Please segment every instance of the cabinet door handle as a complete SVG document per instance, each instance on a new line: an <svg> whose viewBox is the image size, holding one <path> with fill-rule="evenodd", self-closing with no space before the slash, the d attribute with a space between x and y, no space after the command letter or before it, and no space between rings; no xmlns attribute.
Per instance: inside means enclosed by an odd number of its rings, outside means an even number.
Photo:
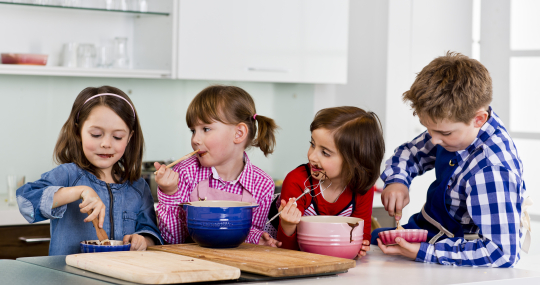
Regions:
<svg viewBox="0 0 540 285"><path fill-rule="evenodd" d="M35 243L46 242L50 242L50 238L48 237L19 237L19 240L23 241L27 243Z"/></svg>
<svg viewBox="0 0 540 285"><path fill-rule="evenodd" d="M256 67L248 67L247 69L248 71L259 72L269 72L284 73L288 73L289 71L288 69L282 68L274 68Z"/></svg>

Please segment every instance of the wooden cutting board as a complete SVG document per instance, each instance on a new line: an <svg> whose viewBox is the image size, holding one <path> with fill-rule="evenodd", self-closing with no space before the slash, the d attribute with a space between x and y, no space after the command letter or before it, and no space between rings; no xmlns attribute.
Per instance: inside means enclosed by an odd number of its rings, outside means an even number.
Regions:
<svg viewBox="0 0 540 285"><path fill-rule="evenodd" d="M66 263L71 266L108 276L132 282L147 284L166 284L238 279L241 271L237 268L195 258L169 253L153 251L125 251L123 252L111 252L76 254L66 256Z"/></svg>
<svg viewBox="0 0 540 285"><path fill-rule="evenodd" d="M273 277L296 276L345 271L356 266L356 262L353 260L309 253L244 243L237 248L223 249L204 248L194 244L180 244L148 247L148 250L157 251L161 251L183 255L232 266L236 267L243 271Z"/></svg>

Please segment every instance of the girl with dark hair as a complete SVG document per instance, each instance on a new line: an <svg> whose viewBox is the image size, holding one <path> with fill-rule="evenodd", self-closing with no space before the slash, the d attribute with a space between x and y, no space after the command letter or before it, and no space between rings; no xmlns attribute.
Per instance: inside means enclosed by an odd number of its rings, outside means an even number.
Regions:
<svg viewBox="0 0 540 285"><path fill-rule="evenodd" d="M214 85L206 88L196 95L188 107L186 118L187 125L192 133L191 144L194 150L200 149L198 154L177 164L172 170L156 162L158 191L159 203L157 207L160 229L166 242L171 243L183 243L189 236L187 229L185 213L181 208L180 203L203 200L226 200L251 202L260 205L253 211L252 226L246 240L249 243L273 246L281 245L264 232L264 228L275 186L271 177L250 162L245 150L252 146L260 148L265 155L272 153L275 143L275 131L277 127L273 119L256 114L255 104L251 96L240 87Z"/></svg>
<svg viewBox="0 0 540 285"><path fill-rule="evenodd" d="M78 253L81 241L97 239L96 232L91 223L82 223L99 219L98 226L106 231L110 240L123 239L124 243L131 243L131 250L145 250L147 246L164 243L157 228L153 201L149 187L141 176L141 171L144 141L136 110L128 96L119 89L107 85L98 88L88 87L77 96L68 119L62 128L54 152L54 160L61 165L42 175L41 179L23 186L17 190L17 200L21 214L31 223L51 219L51 237L49 255L62 255Z"/></svg>
<svg viewBox="0 0 540 285"><path fill-rule="evenodd" d="M310 127L311 134L310 145L307 155L308 163L300 166L289 173L283 182L281 196L277 201L275 212L283 210L278 221L273 224L277 229L277 240L283 243L282 247L289 249L298 249L296 229L301 217L319 215L348 216L364 219L364 240L358 257L364 256L369 249L370 243L371 217L375 182L378 178L385 149L381 124L375 113L365 111L356 107L345 106L325 109L318 112ZM303 193L305 188L310 187L310 192L297 201L294 199Z"/></svg>

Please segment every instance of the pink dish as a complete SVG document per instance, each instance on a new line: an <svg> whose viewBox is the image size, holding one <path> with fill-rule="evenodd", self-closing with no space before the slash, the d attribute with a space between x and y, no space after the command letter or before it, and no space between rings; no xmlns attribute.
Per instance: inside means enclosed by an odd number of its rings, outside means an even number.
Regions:
<svg viewBox="0 0 540 285"><path fill-rule="evenodd" d="M363 239L363 234L364 222L361 218L348 217L319 215L321 216L303 216L297 228L297 237L299 246L302 251L319 254L350 259L356 257L362 245Z"/></svg>
<svg viewBox="0 0 540 285"><path fill-rule="evenodd" d="M2 64L9 64L32 65L46 65L47 63L48 55L44 54L27 54L7 53L3 53L2 52L1 57Z"/></svg>
<svg viewBox="0 0 540 285"><path fill-rule="evenodd" d="M379 237L383 243L383 244L388 245L392 245L396 244L395 239L398 237L404 238L408 242L413 243L417 243L426 242L427 238L428 231L420 229L407 229L403 230L394 230L384 231L379 233Z"/></svg>

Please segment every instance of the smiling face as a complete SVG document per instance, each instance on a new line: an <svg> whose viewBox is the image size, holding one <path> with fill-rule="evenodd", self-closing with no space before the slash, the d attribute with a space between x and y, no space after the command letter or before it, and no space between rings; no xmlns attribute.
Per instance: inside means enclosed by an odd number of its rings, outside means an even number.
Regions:
<svg viewBox="0 0 540 285"><path fill-rule="evenodd" d="M476 138L481 128L489 117L488 113L484 110L479 110L476 116L472 119L470 123L466 124L462 122L454 122L447 119L441 120L436 122L428 117L419 115L420 123L425 126L432 138L431 140L434 145L439 145L445 148L447 151L454 152L466 149Z"/></svg>
<svg viewBox="0 0 540 285"><path fill-rule="evenodd" d="M105 175L105 179L112 177L111 172L113 166L123 155L130 138L131 134L128 127L122 119L112 110L105 106L96 106L92 110L87 118L84 122L81 128L81 135L83 151L86 157L90 163L102 171Z"/></svg>
<svg viewBox="0 0 540 285"><path fill-rule="evenodd" d="M222 165L228 161L238 151L235 142L234 144L236 133L236 126L231 124L225 124L218 121L215 121L209 124L201 123L196 124L190 129L192 133L191 143L193 150L200 149L198 157L202 166L209 167Z"/></svg>
<svg viewBox="0 0 540 285"><path fill-rule="evenodd" d="M312 131L311 136L310 147L308 151L308 157L313 177L319 180L325 180L322 172L334 183L339 184L341 181L341 173L343 160L335 144L332 132L326 129L320 128Z"/></svg>

